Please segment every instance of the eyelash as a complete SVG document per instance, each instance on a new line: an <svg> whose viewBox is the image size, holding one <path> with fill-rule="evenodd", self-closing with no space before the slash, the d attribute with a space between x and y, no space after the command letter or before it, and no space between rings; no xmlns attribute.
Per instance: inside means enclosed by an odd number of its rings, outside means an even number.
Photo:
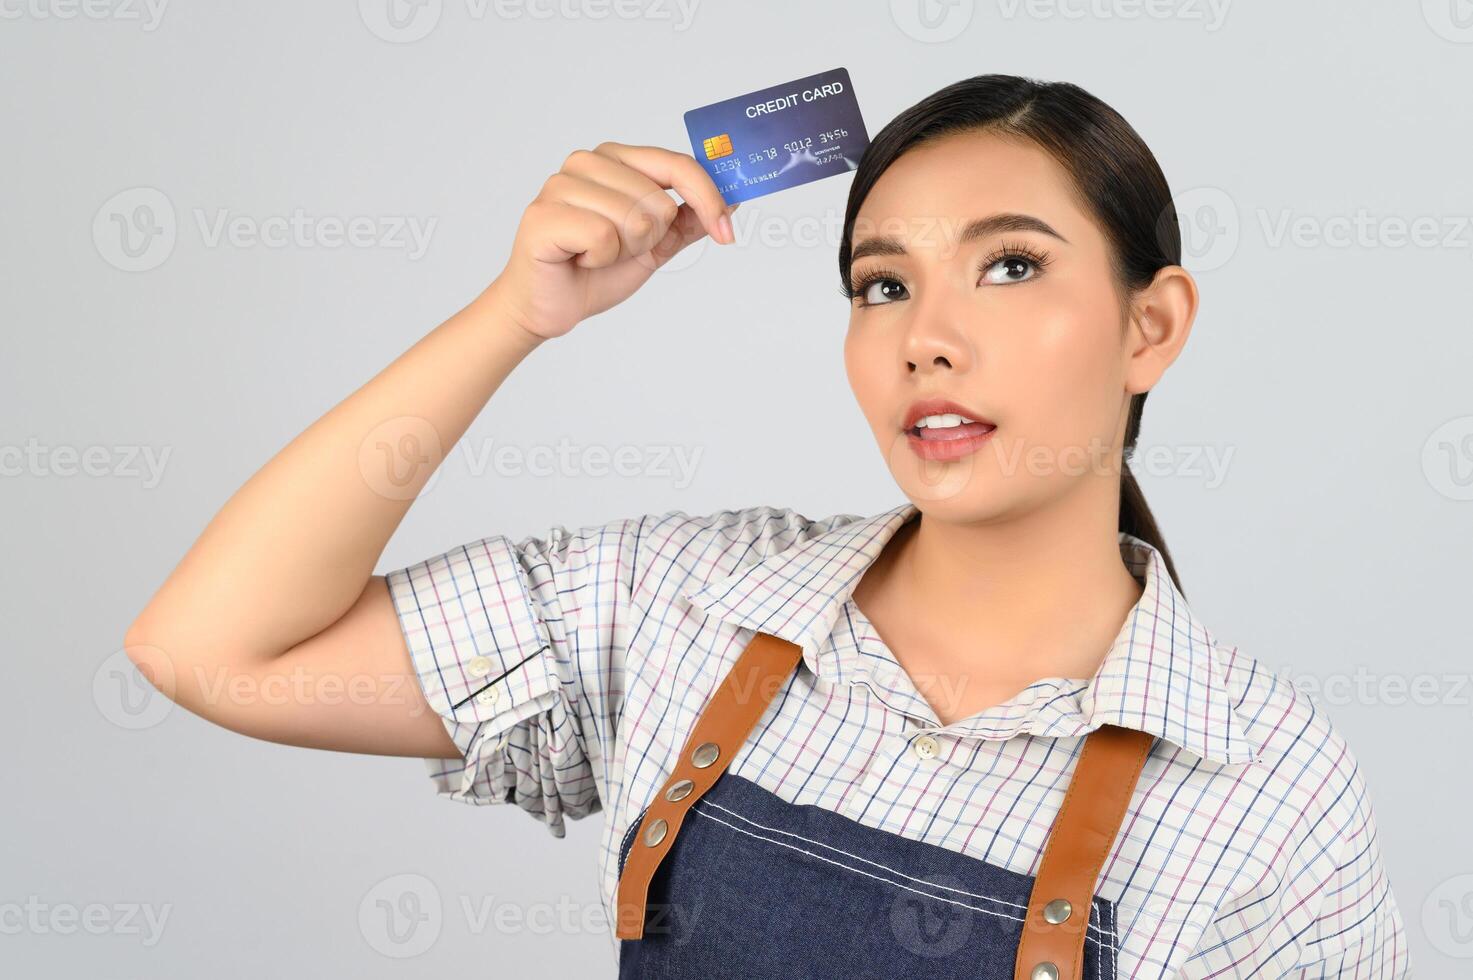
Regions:
<svg viewBox="0 0 1473 980"><path fill-rule="evenodd" d="M1051 260L1049 253L1022 242L1004 242L980 261L977 273L979 277L994 265L1003 260L1016 258L1028 261L1035 267L1034 279L1047 268ZM877 268L852 281L847 287L841 287L841 291L850 302L864 295L871 284L882 281L892 281L904 284L900 273L888 268ZM888 304L862 303L863 306Z"/></svg>

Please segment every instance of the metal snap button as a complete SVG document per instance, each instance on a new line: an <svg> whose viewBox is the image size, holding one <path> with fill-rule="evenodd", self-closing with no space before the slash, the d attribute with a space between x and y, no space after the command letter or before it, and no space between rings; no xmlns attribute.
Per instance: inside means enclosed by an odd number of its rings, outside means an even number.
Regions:
<svg viewBox="0 0 1473 980"><path fill-rule="evenodd" d="M938 741L930 735L921 735L912 744L912 749L916 756L924 760L928 760L934 758L939 754L940 748Z"/></svg>
<svg viewBox="0 0 1473 980"><path fill-rule="evenodd" d="M682 779L669 786L666 791L665 796L668 801L675 802L683 799L691 793L693 789L693 782L689 779Z"/></svg>
<svg viewBox="0 0 1473 980"><path fill-rule="evenodd" d="M1049 924L1060 924L1068 919L1072 911L1071 903L1067 899L1058 898L1050 901L1043 906L1043 917Z"/></svg>
<svg viewBox="0 0 1473 980"><path fill-rule="evenodd" d="M477 677L484 676L490 673L492 666L490 658L483 656L478 656L469 661L467 669L470 674Z"/></svg>
<svg viewBox="0 0 1473 980"><path fill-rule="evenodd" d="M647 846L653 847L658 845L665 837L668 829L668 825L665 819L659 818L652 822L645 831L644 837L644 841Z"/></svg>
<svg viewBox="0 0 1473 980"><path fill-rule="evenodd" d="M717 759L719 755L719 746L713 742L705 742L696 748L692 755L692 763L698 768L706 768L712 765Z"/></svg>
<svg viewBox="0 0 1473 980"><path fill-rule="evenodd" d="M1044 961L1035 965L1031 972L1030 976L1031 980L1059 980L1060 975L1058 969L1052 962Z"/></svg>
<svg viewBox="0 0 1473 980"><path fill-rule="evenodd" d="M491 686L478 693L474 699L479 703L489 705L495 704L499 698L500 694L499 687Z"/></svg>

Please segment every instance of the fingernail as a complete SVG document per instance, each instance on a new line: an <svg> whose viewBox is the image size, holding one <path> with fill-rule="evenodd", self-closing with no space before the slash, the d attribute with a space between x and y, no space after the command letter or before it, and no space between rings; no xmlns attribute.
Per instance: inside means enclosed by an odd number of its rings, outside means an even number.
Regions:
<svg viewBox="0 0 1473 980"><path fill-rule="evenodd" d="M725 243L729 244L734 242L734 232L732 223L729 214L723 214L718 221L718 230L720 233L720 239Z"/></svg>

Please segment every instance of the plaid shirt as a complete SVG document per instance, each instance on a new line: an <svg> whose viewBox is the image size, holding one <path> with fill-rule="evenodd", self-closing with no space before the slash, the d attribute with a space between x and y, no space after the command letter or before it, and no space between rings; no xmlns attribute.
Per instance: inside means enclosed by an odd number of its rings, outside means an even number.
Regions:
<svg viewBox="0 0 1473 980"><path fill-rule="evenodd" d="M761 506L696 516L670 511L521 539L491 536L387 574L390 591L425 695L464 754L464 760L426 759L436 791L472 804L514 803L563 837L564 819L604 812L599 881L611 939L620 841L666 779L702 708L756 629L801 645L802 661L729 768L792 803L818 805L875 828L947 848L1025 874L1034 874L1087 732L1106 722L1158 735L1098 883L1097 894L1117 904L1119 974L1133 978L1402 978L1409 969L1403 922L1382 862L1367 788L1350 749L1318 705L1237 648L1220 643L1192 614L1154 547L1121 532L1121 555L1144 588L1093 679L1042 678L1003 703L945 726L852 600L853 587L896 530L918 512L909 502L867 518L847 513L813 520L790 509ZM915 739L928 733L940 750L913 751Z"/></svg>

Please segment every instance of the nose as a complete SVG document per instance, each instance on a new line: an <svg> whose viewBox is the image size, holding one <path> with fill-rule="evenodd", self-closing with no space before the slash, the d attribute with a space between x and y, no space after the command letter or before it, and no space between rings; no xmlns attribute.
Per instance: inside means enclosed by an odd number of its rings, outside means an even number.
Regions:
<svg viewBox="0 0 1473 980"><path fill-rule="evenodd" d="M902 355L911 374L961 372L970 369L975 359L972 343L963 325L968 314L962 303L945 288L933 288L928 295L912 302L909 321L902 343Z"/></svg>

